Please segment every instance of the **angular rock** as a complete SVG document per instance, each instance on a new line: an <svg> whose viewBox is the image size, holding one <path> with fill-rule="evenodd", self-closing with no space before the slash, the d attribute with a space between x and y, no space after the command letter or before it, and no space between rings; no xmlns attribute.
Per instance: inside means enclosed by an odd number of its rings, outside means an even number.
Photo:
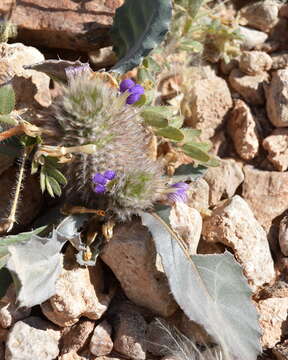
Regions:
<svg viewBox="0 0 288 360"><path fill-rule="evenodd" d="M188 193L188 197L187 204L191 207L197 210L201 213L201 212L206 210L209 206L209 186L207 182L202 178L191 183Z"/></svg>
<svg viewBox="0 0 288 360"><path fill-rule="evenodd" d="M15 324L9 333L6 346L5 360L34 360L38 359L45 360L53 360L58 356L59 352L58 344L60 337L60 331L58 330L48 322L36 317L30 317Z"/></svg>
<svg viewBox="0 0 288 360"><path fill-rule="evenodd" d="M112 326L105 320L96 326L91 339L89 347L92 354L98 357L110 354L113 348L113 342L111 338L112 328Z"/></svg>
<svg viewBox="0 0 288 360"><path fill-rule="evenodd" d="M31 311L29 308L19 308L19 307L16 302L16 292L15 287L12 283L7 290L5 296L3 296L0 300L0 326L3 328L7 328L11 326L18 320L24 319L25 318L29 316Z"/></svg>
<svg viewBox="0 0 288 360"><path fill-rule="evenodd" d="M214 77L212 78L199 80L195 81L190 96L190 105L191 117L186 120L187 124L195 128L202 130L200 137L203 141L209 139L214 135L216 130L224 123L225 117L232 106L232 100L229 88L228 87L226 81L219 77Z"/></svg>
<svg viewBox="0 0 288 360"><path fill-rule="evenodd" d="M285 216L281 221L279 227L279 245L284 256L288 256L288 216Z"/></svg>
<svg viewBox="0 0 288 360"><path fill-rule="evenodd" d="M236 100L235 104L228 121L228 133L232 138L237 152L240 157L245 160L251 160L257 155L259 147L258 133L257 129L257 125L251 112L250 108L246 105L244 101L240 100Z"/></svg>
<svg viewBox="0 0 288 360"><path fill-rule="evenodd" d="M277 127L288 127L288 69L282 69L284 70L279 70L273 73L272 79L269 87L267 91L267 100L266 107L268 116L272 124Z"/></svg>
<svg viewBox="0 0 288 360"><path fill-rule="evenodd" d="M274 263L270 251L266 233L254 216L248 204L240 196L236 195L232 199L224 201L214 209L212 215L204 220L203 225L203 230L202 234L207 241L216 242L220 242L233 249L236 257L242 266L244 272L253 291L265 284L270 282L275 279Z"/></svg>
<svg viewBox="0 0 288 360"><path fill-rule="evenodd" d="M246 20L248 25L257 29L265 32L269 32L276 24L278 20L278 16L279 6L276 1L272 0L266 0L264 1L259 1L245 7L240 10L241 18L244 18Z"/></svg>
<svg viewBox="0 0 288 360"><path fill-rule="evenodd" d="M275 218L283 213L287 209L288 199L288 172L266 171L258 170L251 166L247 165L244 168L245 179L243 185L243 190L242 195L250 206L256 218L265 229L267 231L269 231L272 222Z"/></svg>
<svg viewBox="0 0 288 360"><path fill-rule="evenodd" d="M216 205L223 197L232 197L235 193L237 189L244 179L244 175L242 169L242 164L233 159L221 159L220 166L213 168L209 168L204 177L205 181L208 183L210 191L209 196L209 202L210 206Z"/></svg>
<svg viewBox="0 0 288 360"><path fill-rule="evenodd" d="M75 351L71 351L71 352L63 354L64 355L60 355L57 359L58 360L84 360L84 358L78 355Z"/></svg>
<svg viewBox="0 0 288 360"><path fill-rule="evenodd" d="M38 106L48 107L51 103L51 98L49 89L50 79L46 74L33 70L28 70L24 69L24 65L29 65L40 62L45 60L44 56L35 48L18 43L12 44L0 43L0 79L2 76L2 68L5 73L5 64L8 64L9 70L13 76L12 84L16 95L16 109L36 107ZM1 3L0 5L0 14L1 12Z"/></svg>
<svg viewBox="0 0 288 360"><path fill-rule="evenodd" d="M286 51L284 52L280 52L271 54L272 62L272 70L274 70L285 69L288 65L288 52Z"/></svg>
<svg viewBox="0 0 288 360"><path fill-rule="evenodd" d="M91 51L105 46L110 45L109 31L114 15L115 9L122 4L122 0L95 0L82 2L70 0L63 0L60 2L56 0L30 0L18 2L12 13L11 22L18 26L18 38L22 41L39 46L69 49L80 51ZM12 4L14 0L7 0L5 5L1 0L0 7L0 14L8 13L9 3Z"/></svg>
<svg viewBox="0 0 288 360"><path fill-rule="evenodd" d="M275 51L288 50L288 44L287 46L288 36L287 28L288 26L288 20L284 18L280 18L276 25L277 26L274 26L270 33L269 38L270 41L278 45L275 47Z"/></svg>
<svg viewBox="0 0 288 360"><path fill-rule="evenodd" d="M180 202L176 202L171 210L170 217L170 223L172 228L184 241L187 245L188 250L190 255L194 255L197 253L197 249L201 235L202 227L202 218L199 212L195 209L188 206L184 203Z"/></svg>
<svg viewBox="0 0 288 360"><path fill-rule="evenodd" d="M77 352L77 351L82 349L82 348L85 344L88 338L93 331L95 324L93 321L87 320L80 320L79 322L74 325L62 336L61 341L62 346L61 347L61 355L66 355L64 354L70 353L71 355L69 356L75 356L71 354Z"/></svg>
<svg viewBox="0 0 288 360"><path fill-rule="evenodd" d="M145 336L147 328L147 325L143 317L137 312L131 312L121 312L116 315L113 321L113 326L115 333L114 346L114 350L123 355L129 359L136 360L142 360L146 359L146 345Z"/></svg>
<svg viewBox="0 0 288 360"><path fill-rule="evenodd" d="M249 75L255 75L270 70L272 65L272 60L270 56L264 52L260 51L246 51L241 54L239 62L239 68L245 73Z"/></svg>
<svg viewBox="0 0 288 360"><path fill-rule="evenodd" d="M145 307L158 314L164 317L172 315L176 311L177 306L171 294L167 279L162 269L157 269L156 250L152 238L148 230L137 220L131 222L117 225L114 229L114 236L105 247L101 255L102 260L109 266L119 281L127 297L137 305Z"/></svg>
<svg viewBox="0 0 288 360"><path fill-rule="evenodd" d="M264 32L242 26L239 26L239 31L243 38L241 45L242 48L248 50L252 49L262 44L268 39L268 35Z"/></svg>
<svg viewBox="0 0 288 360"><path fill-rule="evenodd" d="M272 348L281 340L282 332L282 328L287 319L288 303L288 298L269 298L264 300L260 300L257 304L257 307L260 314L259 322L263 332L261 341L263 347L268 348Z"/></svg>
<svg viewBox="0 0 288 360"><path fill-rule="evenodd" d="M288 129L280 128L273 131L272 134L263 140L263 146L268 152L268 157L269 161L273 164L274 168L279 171L286 171L288 168Z"/></svg>
<svg viewBox="0 0 288 360"><path fill-rule="evenodd" d="M264 84L269 81L269 74L265 72L255 75L247 75L237 68L231 71L229 78L229 83L234 91L235 91L241 95L247 103L255 105L262 105L265 103L264 88Z"/></svg>
<svg viewBox="0 0 288 360"><path fill-rule="evenodd" d="M112 293L104 294L104 286L103 271L100 262L97 262L96 267L84 268L77 265L73 258L64 261L69 261L69 267L64 268L56 284L56 294L41 305L42 311L47 318L56 324L63 327L71 326L77 322L82 315L92 320L96 320L100 318L107 309L112 297Z"/></svg>

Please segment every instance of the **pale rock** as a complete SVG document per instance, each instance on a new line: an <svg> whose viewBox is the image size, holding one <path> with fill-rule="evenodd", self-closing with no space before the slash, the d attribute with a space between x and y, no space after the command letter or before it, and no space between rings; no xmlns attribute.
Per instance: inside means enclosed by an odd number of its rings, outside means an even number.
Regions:
<svg viewBox="0 0 288 360"><path fill-rule="evenodd" d="M275 218L283 213L287 209L288 199L288 172L266 171L256 169L249 165L243 167L245 178L243 185L242 195L250 206L256 218L268 233L272 222Z"/></svg>
<svg viewBox="0 0 288 360"><path fill-rule="evenodd" d="M260 1L251 4L241 9L240 13L241 17L245 19L248 25L265 32L269 32L276 24L278 20L278 16L279 6L275 0L266 0L264 1Z"/></svg>
<svg viewBox="0 0 288 360"><path fill-rule="evenodd" d="M134 360L142 360L146 359L146 345L145 336L147 328L147 325L143 317L137 312L129 311L131 312L120 312L114 316L113 323L113 327L115 332L114 343L114 350L128 358Z"/></svg>
<svg viewBox="0 0 288 360"><path fill-rule="evenodd" d="M204 211L209 208L209 186L207 182L202 178L199 179L191 183L188 192L187 190L188 197L187 204L191 207L197 210L201 213L203 211Z"/></svg>
<svg viewBox="0 0 288 360"><path fill-rule="evenodd" d="M243 38L243 40L241 43L241 47L247 50L253 49L257 46L262 45L268 39L268 35L264 32L249 28L250 27L239 26L239 32Z"/></svg>
<svg viewBox="0 0 288 360"><path fill-rule="evenodd" d="M232 197L235 193L237 189L244 179L244 175L242 169L242 164L233 159L221 159L220 165L218 167L208 168L208 170L204 176L205 181L208 183L210 191L209 194L209 202L210 206L216 205L223 197Z"/></svg>
<svg viewBox="0 0 288 360"><path fill-rule="evenodd" d="M268 116L272 124L277 127L288 127L288 69L283 69L277 71L273 73L272 79L267 91L267 98L266 107Z"/></svg>
<svg viewBox="0 0 288 360"><path fill-rule="evenodd" d="M271 54L272 62L272 70L275 70L284 69L288 67L288 52L286 51L282 52L280 52Z"/></svg>
<svg viewBox="0 0 288 360"><path fill-rule="evenodd" d="M16 302L16 292L14 284L11 284L7 290L5 295L0 299L0 326L3 328L7 328L11 326L17 321L25 318L29 316L31 312L32 311L28 308L19 308L19 307Z"/></svg>
<svg viewBox="0 0 288 360"><path fill-rule="evenodd" d="M139 306L143 306L164 317L172 315L177 310L177 305L172 297L166 276L162 268L157 267L157 259L155 246L151 235L146 227L142 226L140 222L135 220L135 221L117 225L114 229L114 233L113 237L104 248L100 258L109 266L119 281L127 297L133 302ZM118 260L123 258L123 262Z"/></svg>
<svg viewBox="0 0 288 360"><path fill-rule="evenodd" d="M275 277L274 264L270 251L266 233L254 216L247 202L236 194L232 199L226 200L215 208L211 216L206 218L203 223L203 236L207 241L216 242L220 242L233 249L236 257L242 266L244 272L253 291L257 290L261 286L272 281Z"/></svg>
<svg viewBox="0 0 288 360"><path fill-rule="evenodd" d="M276 48L275 46L275 51L288 50L288 44L287 46L288 36L288 31L287 33L288 25L288 19L282 18L280 18L277 23L270 32L269 37L270 42L274 43L278 46Z"/></svg>
<svg viewBox="0 0 288 360"><path fill-rule="evenodd" d="M288 216L285 216L281 221L279 227L279 245L284 256L288 256Z"/></svg>
<svg viewBox="0 0 288 360"><path fill-rule="evenodd" d="M91 333L92 333L95 325L94 321L86 320L81 320L74 325L69 329L66 330L61 339L61 356L69 353L71 357L75 355L71 355L77 351L82 349Z"/></svg>
<svg viewBox="0 0 288 360"><path fill-rule="evenodd" d="M246 51L241 54L239 62L239 68L245 73L249 75L255 75L270 70L272 65L272 60L270 56L264 52L260 51Z"/></svg>
<svg viewBox="0 0 288 360"><path fill-rule="evenodd" d="M71 351L71 352L60 355L57 359L58 360L84 360L84 358L78 355L75 351Z"/></svg>
<svg viewBox="0 0 288 360"><path fill-rule="evenodd" d="M282 328L287 319L288 303L288 297L284 298L270 298L261 300L257 303L257 307L260 315L259 322L262 329L262 336L261 343L264 348L272 348L281 340L282 332Z"/></svg>
<svg viewBox="0 0 288 360"><path fill-rule="evenodd" d="M279 171L286 171L288 168L288 129L284 128L278 128L272 132L272 134L263 140L263 146L268 152L268 157L269 161L273 164L274 168Z"/></svg>
<svg viewBox="0 0 288 360"><path fill-rule="evenodd" d="M239 60L238 58L234 58L232 59L231 59L227 62L222 59L220 61L220 68L221 72L225 75L229 75L232 70L239 67Z"/></svg>
<svg viewBox="0 0 288 360"><path fill-rule="evenodd" d="M38 359L45 360L53 360L58 356L59 352L60 331L58 330L48 322L36 317L31 317L17 322L12 328L9 333L6 345L5 360L34 360Z"/></svg>
<svg viewBox="0 0 288 360"><path fill-rule="evenodd" d="M264 84L269 82L269 75L266 71L256 75L248 75L244 73L239 69L235 69L231 71L228 79L229 83L234 91L235 91L241 95L247 103L250 103L254 105L262 105L265 103L264 88Z"/></svg>
<svg viewBox="0 0 288 360"><path fill-rule="evenodd" d="M252 160L258 153L259 145L257 125L251 112L250 108L246 105L244 101L240 100L236 100L235 104L228 121L228 132L231 137L232 138L237 152L240 157L245 160Z"/></svg>
<svg viewBox="0 0 288 360"><path fill-rule="evenodd" d="M187 125L191 126L194 128L202 130L202 134L200 136L201 140L208 140L213 136L218 128L224 124L225 117L232 106L232 100L230 91L225 80L219 77L215 77L211 78L205 79L195 81L190 94L190 112L191 116L186 120Z"/></svg>
<svg viewBox="0 0 288 360"><path fill-rule="evenodd" d="M11 44L1 43L0 46L0 78L2 77L1 70L7 63L9 67L9 70L14 76L12 80L12 84L16 95L16 109L31 107L36 107L40 105L47 108L51 103L51 98L49 89L50 79L46 74L33 70L24 69L24 65L29 65L46 60L38 49L18 43Z"/></svg>
<svg viewBox="0 0 288 360"><path fill-rule="evenodd" d="M81 267L76 264L74 259L70 259L74 264L69 267L64 268L59 278L56 283L56 294L41 305L42 311L47 318L56 324L63 327L70 326L78 322L81 316L84 316L92 320L96 320L100 318L107 309L112 297L112 292L104 293L104 287L103 270L100 262L97 262L96 267Z"/></svg>
<svg viewBox="0 0 288 360"><path fill-rule="evenodd" d="M90 343L89 347L92 354L98 357L110 354L113 348L113 342L111 338L112 328L110 324L106 321L105 320L95 327Z"/></svg>
<svg viewBox="0 0 288 360"><path fill-rule="evenodd" d="M202 218L199 212L195 209L188 206L182 202L176 202L174 206L172 207L169 218L172 229L183 239L187 246L188 251L190 255L194 255L197 253L197 249L201 235L202 227Z"/></svg>

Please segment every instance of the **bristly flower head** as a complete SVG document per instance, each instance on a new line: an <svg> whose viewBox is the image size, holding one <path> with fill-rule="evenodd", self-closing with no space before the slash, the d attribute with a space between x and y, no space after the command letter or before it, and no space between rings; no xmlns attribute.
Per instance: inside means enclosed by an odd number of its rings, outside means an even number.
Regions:
<svg viewBox="0 0 288 360"><path fill-rule="evenodd" d="M151 208L155 202L163 198L167 192L166 181L163 175L163 164L150 158L151 134L135 107L125 105L130 95L134 96L144 92L133 82L122 82L120 95L118 89L111 86L100 78L93 78L89 72L82 72L79 76L72 76L67 86L63 88L63 95L55 102L53 115L45 119L45 126L54 132L54 137L46 136L45 143L49 145L55 145L69 147L91 144L95 147L95 153L90 154L82 153L75 153L72 161L66 164L65 175L68 181L66 188L67 201L80 203L87 207L99 207L99 202L110 209L122 219L126 218L139 211Z"/></svg>
<svg viewBox="0 0 288 360"><path fill-rule="evenodd" d="M183 182L179 182L172 185L171 186L170 191L167 196L169 202L173 203L178 202L186 202L188 198L187 193L188 188L189 190L189 186L187 183Z"/></svg>
<svg viewBox="0 0 288 360"><path fill-rule="evenodd" d="M126 104L132 105L133 104L140 100L141 97L144 93L144 89L141 85L137 84L131 79L124 79L120 84L120 92L122 93L129 92L131 95L128 96L126 100Z"/></svg>

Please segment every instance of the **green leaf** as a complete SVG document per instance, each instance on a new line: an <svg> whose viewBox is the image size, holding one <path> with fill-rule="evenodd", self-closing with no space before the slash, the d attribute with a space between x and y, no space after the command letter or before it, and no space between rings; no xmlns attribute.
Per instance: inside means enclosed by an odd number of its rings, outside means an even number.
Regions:
<svg viewBox="0 0 288 360"><path fill-rule="evenodd" d="M0 115L0 122L10 125L16 125L18 124L16 120L8 114L3 114L5 115Z"/></svg>
<svg viewBox="0 0 288 360"><path fill-rule="evenodd" d="M144 57L162 41L168 29L172 14L172 4L171 0L125 0L124 5L117 9L115 15L111 33L114 49L119 59L115 66L110 70L120 73L124 73L139 65Z"/></svg>
<svg viewBox="0 0 288 360"><path fill-rule="evenodd" d="M156 135L159 136L161 136L174 141L181 141L184 139L184 135L181 130L178 129L171 126L169 126L164 128L163 128L156 131Z"/></svg>
<svg viewBox="0 0 288 360"><path fill-rule="evenodd" d="M12 85L8 84L0 87L0 114L4 115L9 114L14 110L15 104L15 93L13 89Z"/></svg>
<svg viewBox="0 0 288 360"><path fill-rule="evenodd" d="M182 148L185 154L189 156L194 159L204 163L208 161L209 161L210 157L208 154L197 146L190 144L185 144Z"/></svg>
<svg viewBox="0 0 288 360"><path fill-rule="evenodd" d="M180 129L182 126L184 122L184 117L182 116L180 116L176 115L178 116L174 116L170 118L169 119L169 126L170 126ZM181 130L184 134L185 137L185 134L186 133L184 133L182 128Z"/></svg>
<svg viewBox="0 0 288 360"><path fill-rule="evenodd" d="M29 232L25 232L15 235L10 235L0 238L0 268L2 268L6 263L9 257L8 246L28 241L33 235L36 235L42 232L46 227L47 226L44 226Z"/></svg>
<svg viewBox="0 0 288 360"><path fill-rule="evenodd" d="M150 55L143 60L143 66L144 66L151 72L156 72L154 73L161 72L161 67Z"/></svg>
<svg viewBox="0 0 288 360"><path fill-rule="evenodd" d="M173 182L178 182L183 181L190 180L194 181L204 176L207 170L207 167L200 165L196 166L195 168L192 164L188 164L186 165L182 165L178 167L175 171L173 178Z"/></svg>
<svg viewBox="0 0 288 360"><path fill-rule="evenodd" d="M163 128L168 126L168 119L170 115L171 117L171 112L167 107L161 106L147 106L141 113L141 114L145 121L147 125L154 126L152 127L159 128Z"/></svg>
<svg viewBox="0 0 288 360"><path fill-rule="evenodd" d="M66 185L67 184L67 180L63 174L57 169L54 167L46 166L47 174L55 179L58 183L62 185Z"/></svg>
<svg viewBox="0 0 288 360"><path fill-rule="evenodd" d="M54 194L60 197L62 192L61 188L59 184L55 178L48 176L47 176L49 183L52 189L53 194Z"/></svg>
<svg viewBox="0 0 288 360"><path fill-rule="evenodd" d="M210 255L201 255L189 256L184 242L156 215L140 212L143 225L149 229L153 237L157 251L160 256L174 298L188 318L203 326L221 347L224 359L236 358L240 360L255 360L261 351L260 340L261 333L256 309L251 300L252 292L248 285L247 280L243 275L241 267L227 250L224 254Z"/></svg>
<svg viewBox="0 0 288 360"><path fill-rule="evenodd" d="M197 129L185 128L181 128L181 132L182 131L184 135L184 139L183 141L185 144L191 142L195 142L195 138L196 138L201 135L201 130Z"/></svg>
<svg viewBox="0 0 288 360"><path fill-rule="evenodd" d="M45 175L45 188L48 192L50 196L54 198L55 197L51 183L50 184L50 179L53 179L51 178L46 174Z"/></svg>
<svg viewBox="0 0 288 360"><path fill-rule="evenodd" d="M216 158L212 157L208 160L210 161L204 162L206 163L202 164L208 167L218 167L220 164L220 160Z"/></svg>
<svg viewBox="0 0 288 360"><path fill-rule="evenodd" d="M197 53L201 53L203 50L203 46L200 42L193 40L185 40L180 43L180 49L186 51L194 52Z"/></svg>
<svg viewBox="0 0 288 360"><path fill-rule="evenodd" d="M42 166L40 173L40 185L42 193L44 193L46 188L46 183L45 174L43 170L43 168Z"/></svg>

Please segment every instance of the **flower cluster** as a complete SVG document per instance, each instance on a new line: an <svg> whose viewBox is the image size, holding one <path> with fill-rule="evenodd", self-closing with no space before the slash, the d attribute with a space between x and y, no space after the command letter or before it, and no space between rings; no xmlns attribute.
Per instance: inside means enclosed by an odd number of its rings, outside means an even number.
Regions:
<svg viewBox="0 0 288 360"><path fill-rule="evenodd" d="M120 92L123 93L127 91L132 95L129 95L126 100L126 104L132 105L133 104L140 100L142 94L143 96L144 92L144 88L141 85L137 84L131 79L124 79L120 84Z"/></svg>
<svg viewBox="0 0 288 360"><path fill-rule="evenodd" d="M98 173L94 174L94 175L92 178L93 183L96 185L94 189L95 192L99 194L104 193L107 191L106 185L112 180L115 178L116 174L115 172L111 170L108 170L103 173L104 174Z"/></svg>
<svg viewBox="0 0 288 360"><path fill-rule="evenodd" d="M172 191L168 193L167 197L170 202L174 203L178 201L181 202L186 202L187 200L187 193L186 193L189 187L189 186L187 183L183 182L180 182L173 184L170 189Z"/></svg>

